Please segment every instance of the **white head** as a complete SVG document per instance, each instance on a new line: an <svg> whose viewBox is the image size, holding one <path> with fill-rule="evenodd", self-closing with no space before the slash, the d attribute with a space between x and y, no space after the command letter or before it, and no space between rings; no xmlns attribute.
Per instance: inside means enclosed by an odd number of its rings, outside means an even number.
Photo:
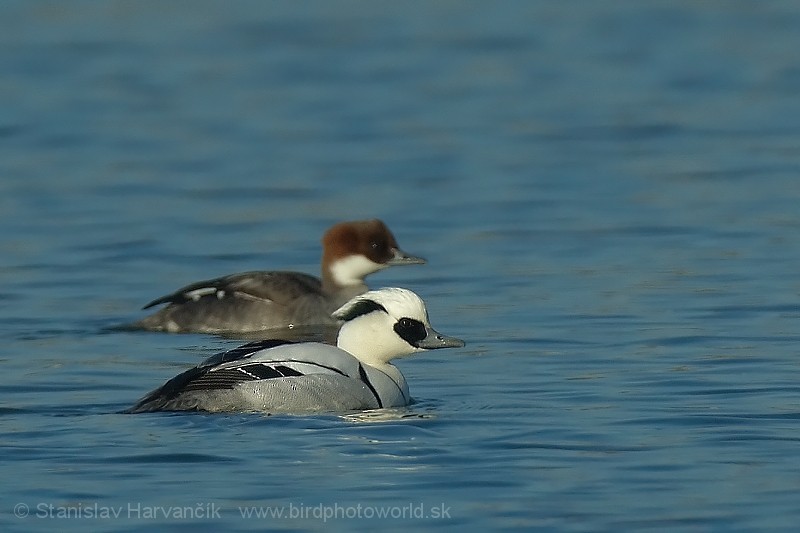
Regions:
<svg viewBox="0 0 800 533"><path fill-rule="evenodd" d="M426 350L453 347L461 347L465 345L464 341L438 333L431 327L424 302L412 291L401 288L384 288L377 290L369 291L354 298L333 313L334 318L344 321L337 340L338 347L350 353L360 360L373 366L380 366L395 358Z"/></svg>

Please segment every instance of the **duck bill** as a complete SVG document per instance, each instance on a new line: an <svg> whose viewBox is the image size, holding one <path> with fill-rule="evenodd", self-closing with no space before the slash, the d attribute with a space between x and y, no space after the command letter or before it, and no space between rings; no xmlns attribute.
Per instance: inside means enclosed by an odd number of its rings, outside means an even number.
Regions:
<svg viewBox="0 0 800 533"><path fill-rule="evenodd" d="M465 342L463 340L441 334L431 328L427 328L427 336L417 343L417 348L427 349L456 348L465 346Z"/></svg>
<svg viewBox="0 0 800 533"><path fill-rule="evenodd" d="M410 265L419 264L425 264L427 261L423 258L415 256L408 254L401 250L397 248L392 248L393 255L386 264L388 266Z"/></svg>

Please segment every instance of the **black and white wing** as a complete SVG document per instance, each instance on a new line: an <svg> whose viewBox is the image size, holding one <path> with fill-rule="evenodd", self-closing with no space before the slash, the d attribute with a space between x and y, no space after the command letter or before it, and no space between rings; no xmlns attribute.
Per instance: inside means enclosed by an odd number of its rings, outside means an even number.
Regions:
<svg viewBox="0 0 800 533"><path fill-rule="evenodd" d="M248 343L234 349L213 355L198 365L176 376L157 389L148 394L126 412L135 413L167 409L186 394L223 392L249 382L261 382L278 378L296 378L304 376L328 376L335 378L358 379L361 366L352 356L332 346L316 343L297 343L280 340L264 340ZM316 359L310 360L302 355L309 346L315 347Z"/></svg>
<svg viewBox="0 0 800 533"><path fill-rule="evenodd" d="M135 413L156 410L182 393L191 390L229 389L241 382L290 375L299 375L288 369L276 369L262 363L249 363L250 358L261 351L287 344L294 344L289 341L279 340L263 340L252 342L224 352L217 353L196 366L176 376L157 389L149 393L126 412ZM227 368L216 370L223 365Z"/></svg>

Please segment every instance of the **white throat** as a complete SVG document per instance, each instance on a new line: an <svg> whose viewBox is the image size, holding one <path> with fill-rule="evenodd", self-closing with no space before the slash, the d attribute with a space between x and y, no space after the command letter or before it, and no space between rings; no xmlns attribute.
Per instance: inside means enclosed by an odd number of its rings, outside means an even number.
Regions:
<svg viewBox="0 0 800 533"><path fill-rule="evenodd" d="M386 265L374 262L361 254L347 256L332 263L329 268L333 281L340 286L345 286L360 285L364 283L364 278L368 275L386 267Z"/></svg>

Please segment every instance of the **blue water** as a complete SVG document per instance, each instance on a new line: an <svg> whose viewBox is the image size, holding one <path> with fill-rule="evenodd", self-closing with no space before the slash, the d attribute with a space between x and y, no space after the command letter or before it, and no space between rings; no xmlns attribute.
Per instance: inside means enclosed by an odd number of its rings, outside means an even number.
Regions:
<svg viewBox="0 0 800 533"><path fill-rule="evenodd" d="M795 2L385 2L3 2L0 10L0 369L0 530L197 530L365 531L423 529L441 531L794 531L800 520L800 239L800 9ZM109 327L141 317L140 305L189 282L238 271L274 268L318 272L319 237L332 222L369 217L384 218L406 251L429 258L429 265L384 271L370 278L371 286L404 285L425 297L435 328L468 341L464 349L423 354L398 362L418 403L404 409L342 417L178 414L120 415L143 394L214 352L238 345L236 339L112 331Z"/></svg>

